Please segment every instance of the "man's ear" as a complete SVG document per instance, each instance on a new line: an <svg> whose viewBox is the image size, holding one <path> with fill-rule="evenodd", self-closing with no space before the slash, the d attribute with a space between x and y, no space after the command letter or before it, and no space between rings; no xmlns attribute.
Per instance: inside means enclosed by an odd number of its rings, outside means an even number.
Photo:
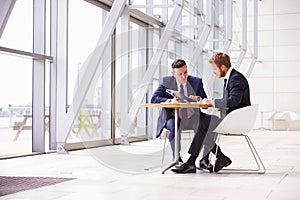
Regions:
<svg viewBox="0 0 300 200"><path fill-rule="evenodd" d="M171 74L172 72L172 76L174 76L174 71L172 70Z"/></svg>
<svg viewBox="0 0 300 200"><path fill-rule="evenodd" d="M220 69L222 69L220 70L225 72L227 69L227 67L225 65L221 65Z"/></svg>

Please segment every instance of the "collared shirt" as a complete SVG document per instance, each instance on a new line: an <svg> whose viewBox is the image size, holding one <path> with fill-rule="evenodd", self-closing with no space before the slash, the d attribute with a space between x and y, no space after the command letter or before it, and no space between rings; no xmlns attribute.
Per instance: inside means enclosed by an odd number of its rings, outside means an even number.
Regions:
<svg viewBox="0 0 300 200"><path fill-rule="evenodd" d="M228 81L233 68L234 67L230 67L227 72L224 78L224 79L228 79L227 80L225 88L227 87Z"/></svg>
<svg viewBox="0 0 300 200"><path fill-rule="evenodd" d="M227 80L225 88L227 87L229 78L232 71L233 67L230 67L227 72L225 76L224 75L224 79L226 79ZM212 104L215 108L215 99L213 99Z"/></svg>

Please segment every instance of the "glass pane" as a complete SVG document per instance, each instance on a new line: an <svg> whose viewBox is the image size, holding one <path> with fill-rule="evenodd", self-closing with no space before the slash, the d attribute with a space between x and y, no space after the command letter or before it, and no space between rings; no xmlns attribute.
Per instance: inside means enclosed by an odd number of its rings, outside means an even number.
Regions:
<svg viewBox="0 0 300 200"><path fill-rule="evenodd" d="M132 22L130 22L130 32L123 32L118 24L116 31L116 53L117 51L116 60L116 74L114 95L115 105L115 111L114 115L116 124L116 138L120 138L122 134L131 137L146 137L145 125L146 123L146 115L144 109L140 109L136 119L128 115L133 106L137 106L132 104L137 97L137 92L141 84L147 84L142 82L144 76L146 71L147 45L146 40L147 32L146 28ZM128 47L123 41L127 38L129 38Z"/></svg>
<svg viewBox="0 0 300 200"><path fill-rule="evenodd" d="M31 115L32 101L32 60L20 57L7 55L0 53L0 74L2 74L0 81L0 91L1 95L0 102L0 157L16 154L25 153L31 153L32 149L32 136L31 117L26 115Z"/></svg>
<svg viewBox="0 0 300 200"><path fill-rule="evenodd" d="M32 1L16 1L15 5L9 18L3 33L0 39L0 46L9 47L7 48L12 48L24 51L32 52L33 46L33 5Z"/></svg>
<svg viewBox="0 0 300 200"><path fill-rule="evenodd" d="M108 50L108 55L104 56L93 54L97 46L102 29L102 9L84 1L79 0L69 1L69 9L68 52L68 105L72 104L74 96L77 92L85 92L83 91L77 91L78 86L84 81L92 81L87 92L79 113L75 120L69 137L67 143L83 142L87 144L92 141L99 140L111 139L111 123L110 110L111 94L110 90L111 86L110 60L106 65L102 58L104 57L109 60L111 55ZM101 59L95 73L94 80L83 80L82 78L86 71L90 66L90 64L96 64L89 62L92 55L93 57L93 62L97 62ZM105 80L109 77L109 81ZM105 105L104 109L101 105Z"/></svg>

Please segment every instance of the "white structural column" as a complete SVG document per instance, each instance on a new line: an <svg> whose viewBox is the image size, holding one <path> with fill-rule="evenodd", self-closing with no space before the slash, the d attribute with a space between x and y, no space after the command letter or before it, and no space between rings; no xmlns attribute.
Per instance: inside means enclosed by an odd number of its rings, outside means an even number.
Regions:
<svg viewBox="0 0 300 200"><path fill-rule="evenodd" d="M103 56L105 48L110 40L110 36L112 35L115 28L117 22L125 6L126 0L120 0L113 3L110 11L103 27L103 29L99 37L98 43L96 48L86 61L84 62L82 67L87 69L84 73L81 80L80 84L74 96L74 100L67 112L64 112L65 108L64 106L59 100L65 101L65 97L61 97L66 95L64 89L58 89L58 93L57 100L58 98L57 113L57 129L56 133L57 145L57 153L65 153L64 145L73 123L78 113L88 91L89 87L95 78L95 73L100 62ZM62 87L58 83L58 88Z"/></svg>
<svg viewBox="0 0 300 200"><path fill-rule="evenodd" d="M0 0L0 39L4 30L10 15L12 11L15 4L16 0Z"/></svg>
<svg viewBox="0 0 300 200"><path fill-rule="evenodd" d="M50 104L49 113L50 117L49 126L49 146L50 150L56 150L56 133L55 135L56 127L56 110L57 106L56 102L57 78L57 55L56 51L65 49L66 51L66 45L65 41L62 41L58 44L57 41L57 30L61 30L58 27L58 16L60 16L60 22L65 21L66 21L67 16L67 12L63 12L65 16L66 17L62 17L62 16L58 14L58 2L56 1L51 1L50 4L50 13L51 11L50 17L51 15L50 22L50 32L51 30L50 38L51 36L50 43L50 54L53 58L53 60L50 64ZM64 51L63 55L66 56L66 54ZM67 28L67 26L63 26L63 28ZM67 34L67 31L65 31L64 34ZM62 3L65 1L59 1ZM62 49L61 46L56 45L62 45ZM61 66L67 66L65 65L67 64L63 65Z"/></svg>
<svg viewBox="0 0 300 200"><path fill-rule="evenodd" d="M258 7L257 0L253 0L253 48L252 59L250 65L247 70L246 75L247 78L249 78L252 72L254 67L257 60L258 54L258 20Z"/></svg>
<svg viewBox="0 0 300 200"><path fill-rule="evenodd" d="M104 53L102 60L102 66L105 67L101 70L102 72L101 79L102 83L101 94L101 122L102 132L105 137L108 138L111 136L111 132L113 132L111 129L111 95L112 75L111 63L112 51L112 47L111 45L107 45L106 50ZM102 17L103 24L104 24L108 14L107 12L103 12ZM107 43L111 43L111 40Z"/></svg>
<svg viewBox="0 0 300 200"><path fill-rule="evenodd" d="M122 13L121 20L121 32L120 36L121 50L120 55L121 53L121 65L120 72L121 70L121 75L120 94L121 94L121 91L129 91L129 57L128 59L129 53L129 9L127 8L126 7ZM114 95L116 96L115 100L118 101L117 105L119 106L118 110L120 110L120 124L121 144L126 145L130 144L129 143L127 139L128 134L127 130L125 130L121 127L126 127L127 120L124 119L128 118L128 115L127 117L128 113L129 97L129 92L123 92L122 95Z"/></svg>
<svg viewBox="0 0 300 200"><path fill-rule="evenodd" d="M32 152L45 152L45 133L44 135L45 129L45 60L43 59L37 60L39 59L33 59L33 79L32 86L33 90L32 94ZM46 28L46 0L33 0L33 13L34 17L33 28L33 52L38 54L45 55L45 40L46 36L45 32Z"/></svg>
<svg viewBox="0 0 300 200"><path fill-rule="evenodd" d="M224 22L225 30L225 42L222 49L223 52L228 52L230 46L232 41L232 0L225 0L225 12L224 16L225 24Z"/></svg>
<svg viewBox="0 0 300 200"><path fill-rule="evenodd" d="M138 104L142 103L143 99L144 99L147 92L149 86L152 81L154 74L156 70L160 65L161 58L166 49L169 40L173 32L177 22L181 14L183 7L183 0L180 0L175 2L175 4L172 15L171 15L170 19L166 25L165 29L162 35L156 51L155 52L149 64L149 66L141 82L140 88L137 88L137 95L132 104L132 106L129 112L129 116L128 120L131 120L126 125L125 130L129 130L127 131L130 132L139 109Z"/></svg>
<svg viewBox="0 0 300 200"><path fill-rule="evenodd" d="M206 5L205 25L202 31L198 42L197 43L197 47L192 51L194 52L191 59L191 65L194 65L200 61L202 61L201 56L205 45L208 39L212 29L213 29L214 19L213 4L213 0L207 0ZM212 84L214 76L210 75L208 77L204 77L205 74L200 73L204 70L199 70L199 74L202 79L204 83L204 86L207 92L212 91ZM203 68L203 64L199 67ZM210 95L208 94L208 96L212 96ZM192 66L195 67L197 66Z"/></svg>
<svg viewBox="0 0 300 200"><path fill-rule="evenodd" d="M237 60L235 68L238 69L240 66L244 58L247 51L247 0L242 0L242 38L241 45L240 54Z"/></svg>
<svg viewBox="0 0 300 200"><path fill-rule="evenodd" d="M212 29L212 25L214 20L213 17L213 0L208 0L206 4L206 10L205 25L203 30L201 34L198 42L197 43L197 47L193 50L194 54L192 55L191 62L192 65L196 63L199 59L205 45ZM200 74L201 76L203 75L201 74Z"/></svg>
<svg viewBox="0 0 300 200"><path fill-rule="evenodd" d="M66 137L66 133L62 132L61 128L58 125L58 121L63 120L64 116L67 111L67 62L68 58L67 56L68 52L67 48L68 46L67 42L68 28L68 0L57 0L55 1L51 1L51 31L51 54L54 59L51 65L50 72L51 77L50 78L51 83L50 96L50 141L52 149L58 149L58 152L62 152L64 150L57 147L57 143L64 143L63 137ZM55 133L55 136L52 135Z"/></svg>

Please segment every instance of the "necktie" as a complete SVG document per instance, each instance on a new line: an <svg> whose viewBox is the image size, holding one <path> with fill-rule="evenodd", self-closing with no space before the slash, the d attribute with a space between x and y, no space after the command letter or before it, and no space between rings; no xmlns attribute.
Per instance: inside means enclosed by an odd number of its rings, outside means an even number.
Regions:
<svg viewBox="0 0 300 200"><path fill-rule="evenodd" d="M227 79L224 79L223 93L223 98L225 98L226 87Z"/></svg>
<svg viewBox="0 0 300 200"><path fill-rule="evenodd" d="M188 123L188 121L187 108L182 108L180 109L181 119L184 125L187 125ZM182 84L180 84L180 90L179 92L184 95L184 89Z"/></svg>

